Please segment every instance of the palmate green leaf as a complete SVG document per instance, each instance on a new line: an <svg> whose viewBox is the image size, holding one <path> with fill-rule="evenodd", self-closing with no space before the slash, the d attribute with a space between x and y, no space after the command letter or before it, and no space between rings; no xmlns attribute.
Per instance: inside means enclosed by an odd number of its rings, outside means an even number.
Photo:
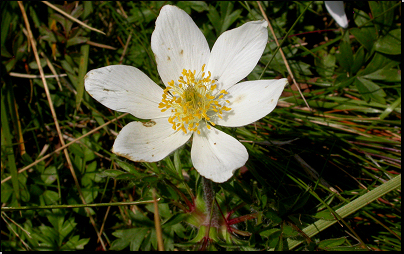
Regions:
<svg viewBox="0 0 404 254"><path fill-rule="evenodd" d="M67 251L76 250L80 250L84 249L84 247L90 240L90 238L86 238L80 239L80 235L76 235L72 237L59 249L62 250L69 250Z"/></svg>
<svg viewBox="0 0 404 254"><path fill-rule="evenodd" d="M382 37L377 40L374 45L374 49L379 52L392 55L397 55L401 54L401 29L394 29L396 30L392 30Z"/></svg>
<svg viewBox="0 0 404 254"><path fill-rule="evenodd" d="M130 246L130 251L138 251L140 249L141 245L144 240L146 235L149 234L149 229L148 231L145 227L144 229L140 230L134 239L131 241Z"/></svg>
<svg viewBox="0 0 404 254"><path fill-rule="evenodd" d="M114 236L118 238L112 242L110 250L122 250L126 248L126 247L130 245L130 249L131 251L135 251L139 250L140 246L146 235L150 229L141 227L139 228L134 228L122 230L118 230L112 233Z"/></svg>

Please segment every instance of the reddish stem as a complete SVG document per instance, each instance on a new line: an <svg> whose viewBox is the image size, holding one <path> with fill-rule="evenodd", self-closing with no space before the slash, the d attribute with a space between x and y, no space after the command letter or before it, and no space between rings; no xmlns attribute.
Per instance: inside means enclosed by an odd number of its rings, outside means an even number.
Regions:
<svg viewBox="0 0 404 254"><path fill-rule="evenodd" d="M226 220L229 220L230 216L236 211L242 207L246 205L245 204L247 203L243 202L230 211L228 213L226 217Z"/></svg>
<svg viewBox="0 0 404 254"><path fill-rule="evenodd" d="M183 199L189 208L190 209L186 209L185 212L192 212L195 208L194 200L193 198L193 203L190 202L187 198L184 193L179 190L176 186L169 181L167 180L164 181L173 188Z"/></svg>
<svg viewBox="0 0 404 254"><path fill-rule="evenodd" d="M250 214L242 216L228 220L227 221L226 223L229 225L237 224L238 223L251 219L256 218L258 215L258 213L253 213L255 214Z"/></svg>

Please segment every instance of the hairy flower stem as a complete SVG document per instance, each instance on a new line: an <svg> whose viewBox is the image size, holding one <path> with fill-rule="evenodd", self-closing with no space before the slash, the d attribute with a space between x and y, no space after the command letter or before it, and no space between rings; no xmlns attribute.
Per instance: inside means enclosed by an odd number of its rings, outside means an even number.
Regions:
<svg viewBox="0 0 404 254"><path fill-rule="evenodd" d="M210 226L217 227L218 227L218 214L217 207L215 210L214 202L215 196L214 194L212 181L203 177L202 180L204 195L204 199L206 206L206 213L207 215L205 223Z"/></svg>

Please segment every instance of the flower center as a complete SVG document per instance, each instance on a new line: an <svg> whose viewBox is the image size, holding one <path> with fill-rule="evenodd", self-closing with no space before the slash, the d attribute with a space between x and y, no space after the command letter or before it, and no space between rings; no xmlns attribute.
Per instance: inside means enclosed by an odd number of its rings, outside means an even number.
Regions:
<svg viewBox="0 0 404 254"><path fill-rule="evenodd" d="M205 77L205 63L202 67L202 74L200 78L195 76L196 71L187 70L183 70L182 74L179 78L177 84L173 80L169 82L162 96L162 102L158 105L162 112L171 109L172 115L167 119L173 126L173 130L183 130L185 134L188 131L198 132L196 133L200 134L200 130L198 128L200 121L204 120L209 130L211 128L209 124L213 126L216 125L210 120L214 116L222 117L222 112L231 110L231 108L226 107L224 103L231 103L227 100L223 100L223 96L229 93L223 89L218 93L216 81L211 79L211 74L209 71L207 77Z"/></svg>

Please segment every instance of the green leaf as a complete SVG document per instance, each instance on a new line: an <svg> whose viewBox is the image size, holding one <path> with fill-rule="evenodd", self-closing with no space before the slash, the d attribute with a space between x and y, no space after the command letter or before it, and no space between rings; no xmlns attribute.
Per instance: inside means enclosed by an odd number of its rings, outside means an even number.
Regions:
<svg viewBox="0 0 404 254"><path fill-rule="evenodd" d="M382 88L373 82L367 79L361 77L357 77L354 82L358 90L365 100L368 102L372 99L383 104L385 104L386 103L384 98L386 94Z"/></svg>
<svg viewBox="0 0 404 254"><path fill-rule="evenodd" d="M191 9L192 9L198 12L201 12L209 10L209 8L205 1L178 1L177 4L177 8L178 6L181 10L182 9L189 14L191 13Z"/></svg>
<svg viewBox="0 0 404 254"><path fill-rule="evenodd" d="M140 177L146 176L147 175L140 172L140 171L136 169L133 165L130 164L120 160L116 160L117 164L124 170L130 173L139 177Z"/></svg>
<svg viewBox="0 0 404 254"><path fill-rule="evenodd" d="M324 240L320 242L319 241L318 247L322 249L327 249L329 248L338 246L343 244L346 240L346 238L337 238L335 239L330 239Z"/></svg>
<svg viewBox="0 0 404 254"><path fill-rule="evenodd" d="M278 214L274 211L271 209L268 210L268 211L263 214L267 217L265 218L267 218L272 221L273 224L276 225L282 222L282 218L278 216Z"/></svg>
<svg viewBox="0 0 404 254"><path fill-rule="evenodd" d="M131 241L130 246L130 251L137 251L139 250L142 243L144 241L145 237L148 233L149 229L145 228L141 228L137 233L134 239Z"/></svg>
<svg viewBox="0 0 404 254"><path fill-rule="evenodd" d="M49 190L47 190L41 195L43 195L45 203L48 205L56 205L58 200L59 200L59 194L57 192Z"/></svg>
<svg viewBox="0 0 404 254"><path fill-rule="evenodd" d="M121 174L115 177L116 180L126 180L126 181L139 179L139 177L134 175L130 173L125 173Z"/></svg>
<svg viewBox="0 0 404 254"><path fill-rule="evenodd" d="M391 31L381 38L380 38L376 41L374 45L374 49L379 52L392 55L397 55L401 54L401 29L396 29Z"/></svg>
<svg viewBox="0 0 404 254"><path fill-rule="evenodd" d="M335 218L329 210L325 210L318 212L312 217L324 220L328 220L330 221L335 220Z"/></svg>
<svg viewBox="0 0 404 254"><path fill-rule="evenodd" d="M364 60L365 56L365 52L364 47L360 47L354 56L354 62L351 68L352 73L357 73L361 68L363 66L365 62Z"/></svg>
<svg viewBox="0 0 404 254"><path fill-rule="evenodd" d="M149 229L147 228L132 228L130 229L118 230L112 233L114 236L118 238L118 239L113 242L111 246L110 250L122 250L128 246L130 244L131 244L130 248L131 252L133 249L134 251L139 250L140 246L146 235Z"/></svg>
<svg viewBox="0 0 404 254"><path fill-rule="evenodd" d="M32 69L38 69L38 66L37 61L33 60L35 61L33 61L29 63L29 67ZM40 58L40 64L43 69L47 64L46 59L42 58Z"/></svg>
<svg viewBox="0 0 404 254"><path fill-rule="evenodd" d="M98 189L94 188L83 188L82 191L83 196L87 204L88 203L92 203L94 200L98 195Z"/></svg>
<svg viewBox="0 0 404 254"><path fill-rule="evenodd" d="M189 217L189 214L183 213L177 213L173 215L162 224L162 228L169 227L170 227L179 223L186 220L187 217Z"/></svg>
<svg viewBox="0 0 404 254"><path fill-rule="evenodd" d="M3 203L7 203L9 199L13 193L13 189L11 188L10 184L6 183L2 183L4 184L1 184L1 202Z"/></svg>
<svg viewBox="0 0 404 254"><path fill-rule="evenodd" d="M372 12L372 16L374 17L374 21L373 21L376 27L377 31L381 30L381 33L384 34L389 29L393 22L394 16L394 11L392 8L389 12L384 12L391 7L393 6L394 2L392 1L369 1L369 6Z"/></svg>
<svg viewBox="0 0 404 254"><path fill-rule="evenodd" d="M159 203L158 206L158 210L159 214L162 218L166 218L171 217L172 214L171 213L169 207L167 203ZM147 204L145 207L147 210L153 213L154 213L154 204Z"/></svg>
<svg viewBox="0 0 404 254"><path fill-rule="evenodd" d="M355 37L358 41L360 43L369 51L372 49L373 45L376 40L377 36L376 35L375 28L371 26L366 26L368 27L357 28L353 28L349 30L350 33L355 36Z"/></svg>
<svg viewBox="0 0 404 254"><path fill-rule="evenodd" d="M364 78L370 79L373 80L381 80L387 82L401 82L401 70L397 69L391 69L390 66L388 66L386 67L378 70L372 73L362 76Z"/></svg>
<svg viewBox="0 0 404 254"><path fill-rule="evenodd" d="M80 54L81 52L80 60L79 64L78 81L76 89L77 89L76 100L76 110L78 110L80 106L84 93L84 79L87 72L88 61L89 57L89 53L90 45L86 44L85 44L81 46L81 49Z"/></svg>
<svg viewBox="0 0 404 254"><path fill-rule="evenodd" d="M280 231L280 229L278 228L270 228L272 229L265 230L259 233L262 237L268 237L273 234Z"/></svg>
<svg viewBox="0 0 404 254"><path fill-rule="evenodd" d="M120 175L125 173L125 172L118 170L111 169L109 170L105 170L97 174L101 177L110 177L114 178Z"/></svg>
<svg viewBox="0 0 404 254"><path fill-rule="evenodd" d="M53 183L57 178L57 174L56 167L53 165L52 165L47 168L46 168L44 172L42 173L41 178L47 186Z"/></svg>
<svg viewBox="0 0 404 254"><path fill-rule="evenodd" d="M386 109L379 117L382 121L385 118L392 112L400 105L401 105L401 97L399 98L386 108ZM401 112L401 107L400 109L400 114Z"/></svg>
<svg viewBox="0 0 404 254"><path fill-rule="evenodd" d="M320 50L318 53L319 58L315 58L315 64L317 67L317 71L320 75L325 77L330 76L332 76L334 73L335 66L336 62L336 58L334 54L330 54L328 53L324 50Z"/></svg>
<svg viewBox="0 0 404 254"><path fill-rule="evenodd" d="M69 47L75 45L86 43L89 39L87 37L77 36L76 37L70 38L66 43L66 47Z"/></svg>
<svg viewBox="0 0 404 254"><path fill-rule="evenodd" d="M368 14L362 10L360 10L354 9L354 20L355 24L359 27L363 25L370 20L370 18Z"/></svg>
<svg viewBox="0 0 404 254"><path fill-rule="evenodd" d="M2 85L1 98L1 139L2 159L3 161L3 156L7 156L7 164L8 169L11 174L12 178L11 177L12 185L15 197L18 203L20 202L20 190L17 170L13 147L12 144L12 137L10 128L9 123L11 123L10 119L10 115L8 110L6 110L8 105L7 101L11 103L6 99L11 97L9 96L5 96L11 92L6 88L13 89L8 85Z"/></svg>
<svg viewBox="0 0 404 254"><path fill-rule="evenodd" d="M391 69L400 63L389 58L385 55L377 52L376 51L371 61L361 73L361 75L367 75L367 74L375 72L387 66L390 66Z"/></svg>
<svg viewBox="0 0 404 254"><path fill-rule="evenodd" d="M353 60L353 55L351 47L349 43L345 41L341 41L338 54L336 54L337 59L344 71L350 71L353 64L354 58Z"/></svg>
<svg viewBox="0 0 404 254"><path fill-rule="evenodd" d="M143 226L150 227L154 228L154 222L151 220L141 212L139 211L138 211L135 213L131 211L129 211L129 214L131 218L134 222L139 224Z"/></svg>

